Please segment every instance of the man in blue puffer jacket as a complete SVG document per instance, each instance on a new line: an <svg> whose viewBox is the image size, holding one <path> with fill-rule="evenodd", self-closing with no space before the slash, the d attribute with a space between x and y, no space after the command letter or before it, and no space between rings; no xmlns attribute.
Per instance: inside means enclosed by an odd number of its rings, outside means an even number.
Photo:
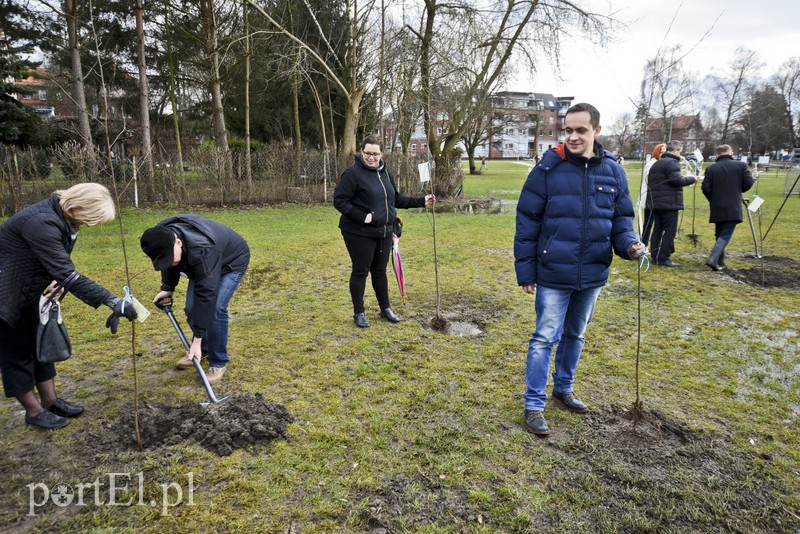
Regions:
<svg viewBox="0 0 800 534"><path fill-rule="evenodd" d="M574 376L584 343L584 332L591 318L601 287L606 283L614 252L625 259L639 259L646 250L633 231L633 207L624 170L596 140L601 130L598 110L589 104L580 103L569 108L565 117L566 142L548 150L530 173L523 187L518 204L514 249L517 280L527 294L535 294L536 328L529 342L525 376L527 388L524 397L525 409L524 416L527 430L538 435L549 435L549 428L543 414L552 349L556 345L553 395L571 411L586 412L589 408L576 397L573 391Z"/></svg>

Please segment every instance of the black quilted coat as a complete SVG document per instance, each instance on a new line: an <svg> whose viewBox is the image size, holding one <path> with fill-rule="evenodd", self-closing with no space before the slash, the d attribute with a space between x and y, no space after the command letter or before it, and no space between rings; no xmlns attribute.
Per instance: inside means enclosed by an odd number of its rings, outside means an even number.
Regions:
<svg viewBox="0 0 800 534"><path fill-rule="evenodd" d="M0 319L12 327L16 326L21 310L39 297L52 280L62 281L74 271L75 267L70 258L77 236L77 229L72 228L66 219L60 206L58 196L54 193L50 198L32 205L18 212L0 226ZM71 287L70 292L89 305L98 308L101 304L113 301L115 295L86 277L80 276Z"/></svg>

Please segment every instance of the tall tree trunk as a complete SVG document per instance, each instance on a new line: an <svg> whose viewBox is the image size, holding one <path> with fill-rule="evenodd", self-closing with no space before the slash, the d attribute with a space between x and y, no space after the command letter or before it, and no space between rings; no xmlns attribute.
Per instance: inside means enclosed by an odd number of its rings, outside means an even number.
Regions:
<svg viewBox="0 0 800 534"><path fill-rule="evenodd" d="M165 21L167 37L167 54L169 65L170 97L170 102L172 109L173 127L175 136L177 157L178 175L181 187L185 189L184 174L184 166L182 150L182 144L179 120L179 108L176 95L175 70L172 52L172 48L171 29L169 21L169 4L170 0L165 0Z"/></svg>
<svg viewBox="0 0 800 534"><path fill-rule="evenodd" d="M77 9L76 0L64 0L63 6L67 24L71 63L71 74L73 78L73 98L78 108L77 111L82 142L87 152L87 178L93 182L97 177L97 159L87 107L80 54L80 46L77 27Z"/></svg>
<svg viewBox="0 0 800 534"><path fill-rule="evenodd" d="M249 31L249 10L247 1L243 0L244 22L245 46L245 108L244 112L245 126L245 155L246 169L245 169L248 194L248 198L251 198L253 186L252 177L251 143L250 124L250 93L251 71L251 41Z"/></svg>
<svg viewBox="0 0 800 534"><path fill-rule="evenodd" d="M360 117L360 104L366 90L364 86L360 86L354 90L347 102L347 107L345 110L345 120L343 128L341 154L342 162L342 168L346 168L353 162L353 158L357 151L356 144L356 132Z"/></svg>
<svg viewBox="0 0 800 534"><path fill-rule="evenodd" d="M204 9L204 21L206 33L206 43L209 53L209 70L210 77L209 82L212 99L212 122L216 145L224 154L228 152L228 143L222 98L219 61L218 40L218 34L214 9L214 0L203 0L201 5Z"/></svg>
<svg viewBox="0 0 800 534"><path fill-rule="evenodd" d="M138 49L139 90L142 154L144 162L144 177L148 196L150 200L155 200L155 176L151 143L151 132L149 114L149 93L146 67L145 46L142 6L142 0L136 0L136 21Z"/></svg>

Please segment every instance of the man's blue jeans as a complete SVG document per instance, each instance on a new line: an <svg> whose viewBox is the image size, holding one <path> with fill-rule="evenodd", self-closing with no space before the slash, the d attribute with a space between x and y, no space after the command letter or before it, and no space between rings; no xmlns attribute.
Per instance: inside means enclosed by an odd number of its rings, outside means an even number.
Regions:
<svg viewBox="0 0 800 534"><path fill-rule="evenodd" d="M582 290L566 290L537 286L535 299L536 321L536 328L531 337L527 357L525 379L527 388L524 397L525 408L531 410L543 410L547 396L545 392L553 347L557 344L555 355L555 366L553 374L554 391L563 392L572 392L575 373L585 341L584 336L586 328L592 317L597 299L601 291L600 287Z"/></svg>
<svg viewBox="0 0 800 534"><path fill-rule="evenodd" d="M228 305L244 274L243 272L232 272L221 276L220 280L214 316L212 323L209 327L202 341L202 352L207 355L210 367L222 367L228 364L229 359L227 347L229 327ZM194 301L194 281L190 279L187 290L185 310L187 317L191 317Z"/></svg>

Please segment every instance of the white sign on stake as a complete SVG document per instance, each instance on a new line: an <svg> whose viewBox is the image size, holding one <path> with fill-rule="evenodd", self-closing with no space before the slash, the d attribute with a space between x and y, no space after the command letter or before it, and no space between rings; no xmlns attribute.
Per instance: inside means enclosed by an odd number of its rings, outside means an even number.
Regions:
<svg viewBox="0 0 800 534"><path fill-rule="evenodd" d="M430 182L430 162L425 162L418 165L420 180L422 184Z"/></svg>
<svg viewBox="0 0 800 534"><path fill-rule="evenodd" d="M756 212L763 203L764 201L765 200L757 195L754 195L754 196L748 207L748 210L754 213Z"/></svg>
<svg viewBox="0 0 800 534"><path fill-rule="evenodd" d="M704 160L704 158L701 151L699 149L695 149L695 150L693 153L695 156L698 162L703 162Z"/></svg>

